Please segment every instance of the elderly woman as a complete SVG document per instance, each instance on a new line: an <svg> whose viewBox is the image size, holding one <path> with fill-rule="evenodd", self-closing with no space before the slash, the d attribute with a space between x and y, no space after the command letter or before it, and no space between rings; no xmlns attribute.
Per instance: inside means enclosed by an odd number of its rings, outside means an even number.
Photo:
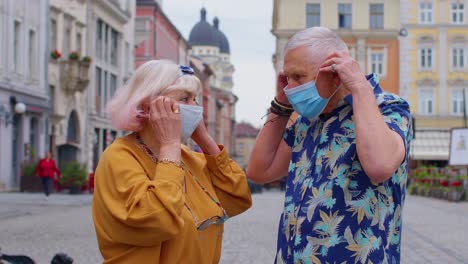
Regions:
<svg viewBox="0 0 468 264"><path fill-rule="evenodd" d="M251 206L251 197L245 174L239 166L229 158L223 146L217 145L209 134L202 120L203 107L197 106L196 99L201 90L201 84L190 67L180 66L168 61L158 61L152 60L139 67L126 86L119 91L109 104L107 110L111 115L113 123L118 129L134 132L118 139L104 151L100 159L95 175L95 190L93 204L93 216L99 247L105 263L218 263L220 258L223 229L223 224L227 219L243 212ZM202 148L203 153L196 153L181 143L190 137Z"/></svg>

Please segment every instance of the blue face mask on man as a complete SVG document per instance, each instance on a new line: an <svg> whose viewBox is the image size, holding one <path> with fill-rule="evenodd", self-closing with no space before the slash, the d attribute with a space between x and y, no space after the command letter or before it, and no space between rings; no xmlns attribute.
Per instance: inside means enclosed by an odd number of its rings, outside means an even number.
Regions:
<svg viewBox="0 0 468 264"><path fill-rule="evenodd" d="M203 118L203 107L199 106L180 104L179 106L181 117L181 137L182 141L184 141L191 137L194 131L202 120Z"/></svg>
<svg viewBox="0 0 468 264"><path fill-rule="evenodd" d="M334 93L328 98L322 98L319 94L314 80L309 82L301 85L290 89L287 87L284 88L284 91L289 101L293 107L296 112L302 116L310 119L318 117L322 112L326 106L331 97L338 91L340 87L336 89Z"/></svg>

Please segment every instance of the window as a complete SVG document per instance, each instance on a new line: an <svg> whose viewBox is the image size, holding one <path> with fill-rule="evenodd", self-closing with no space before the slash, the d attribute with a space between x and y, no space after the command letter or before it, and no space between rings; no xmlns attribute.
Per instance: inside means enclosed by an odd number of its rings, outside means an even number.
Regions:
<svg viewBox="0 0 468 264"><path fill-rule="evenodd" d="M146 25L147 19L143 18L138 18L138 16L135 20L135 28L136 32L146 32L147 30Z"/></svg>
<svg viewBox="0 0 468 264"><path fill-rule="evenodd" d="M29 30L29 45L28 50L29 54L28 58L29 62L28 61L29 74L31 77L35 77L36 71L36 67L35 58L37 57L36 46L36 42L35 31L33 30Z"/></svg>
<svg viewBox="0 0 468 264"><path fill-rule="evenodd" d="M111 44L110 51L110 60L111 64L117 66L118 59L117 61L118 55L118 41L119 33L113 29L108 28L111 30L111 41L110 46Z"/></svg>
<svg viewBox="0 0 468 264"><path fill-rule="evenodd" d="M464 4L462 3L452 3L451 6L451 22L456 24L460 24L464 22Z"/></svg>
<svg viewBox="0 0 468 264"><path fill-rule="evenodd" d="M383 29L384 25L384 5L382 4L370 4L370 28L373 29Z"/></svg>
<svg viewBox="0 0 468 264"><path fill-rule="evenodd" d="M378 75L383 76L385 75L384 68L385 67L384 60L384 52L372 52L370 55L370 62L371 70L373 73L377 73Z"/></svg>
<svg viewBox="0 0 468 264"><path fill-rule="evenodd" d="M69 52L70 54L71 42L71 28L66 26L65 29L63 44L63 55L66 57L64 58L68 58Z"/></svg>
<svg viewBox="0 0 468 264"><path fill-rule="evenodd" d="M464 110L463 89L458 89L454 88L456 89L452 89L451 104L451 111L452 115L456 115L459 116L463 115Z"/></svg>
<svg viewBox="0 0 468 264"><path fill-rule="evenodd" d="M418 22L425 24L432 23L433 21L433 14L432 3L425 2L421 2L419 6L419 17L420 21Z"/></svg>
<svg viewBox="0 0 468 264"><path fill-rule="evenodd" d="M55 104L55 87L53 85L49 85L49 105L52 110Z"/></svg>
<svg viewBox="0 0 468 264"><path fill-rule="evenodd" d="M308 3L307 5L306 3L306 26L307 28L312 27L316 27L320 26L320 4L312 4Z"/></svg>
<svg viewBox="0 0 468 264"><path fill-rule="evenodd" d="M103 94L102 89L101 74L102 70L98 67L96 67L96 88L97 94L95 100L95 108L97 113L101 113L101 99Z"/></svg>
<svg viewBox="0 0 468 264"><path fill-rule="evenodd" d="M50 46L50 50L51 52L56 49L57 49L57 23L55 19L51 19L50 22L50 40L49 38Z"/></svg>
<svg viewBox="0 0 468 264"><path fill-rule="evenodd" d="M104 83L102 89L103 94L101 102L101 113L105 112L103 111L106 104L107 104L109 92L108 89L108 72L106 71L104 71L103 74Z"/></svg>
<svg viewBox="0 0 468 264"><path fill-rule="evenodd" d="M423 70L428 70L432 69L433 61L433 49L431 48L421 48L420 51L420 68Z"/></svg>
<svg viewBox="0 0 468 264"><path fill-rule="evenodd" d="M434 98L433 91L430 89L421 89L419 95L419 113L425 115L432 115L434 112Z"/></svg>
<svg viewBox="0 0 468 264"><path fill-rule="evenodd" d="M36 117L34 117L30 119L29 137L30 153L29 151L30 156L30 160L34 161L36 160L39 149L38 148L38 142L37 137L39 133L38 120Z"/></svg>
<svg viewBox="0 0 468 264"><path fill-rule="evenodd" d="M102 20L97 20L96 29L96 54L99 59L102 59L103 54L102 50L103 50L102 44L103 38L103 24Z"/></svg>
<svg viewBox="0 0 468 264"><path fill-rule="evenodd" d="M79 130L78 132L79 126L79 121L77 113L74 111L73 110L70 114L68 121L67 128L67 142L75 143L79 143Z"/></svg>
<svg viewBox="0 0 468 264"><path fill-rule="evenodd" d="M126 73L129 73L131 68L130 65L131 67L130 56L130 45L127 41L125 44L125 64L124 66L126 70Z"/></svg>
<svg viewBox="0 0 468 264"><path fill-rule="evenodd" d="M108 56L109 44L108 46L109 40L108 41L109 36L109 29L110 29L108 25L106 24L104 24L104 44L103 57L105 62L108 62Z"/></svg>
<svg viewBox="0 0 468 264"><path fill-rule="evenodd" d="M114 95L116 91L117 87L117 76L113 74L110 74L110 97L112 98Z"/></svg>
<svg viewBox="0 0 468 264"><path fill-rule="evenodd" d="M338 6L338 10L339 28L342 29L351 29L352 27L352 5L350 4L339 4Z"/></svg>
<svg viewBox="0 0 468 264"><path fill-rule="evenodd" d="M157 32L158 31L154 30L153 37L153 50L155 56L157 49Z"/></svg>
<svg viewBox="0 0 468 264"><path fill-rule="evenodd" d="M452 65L454 69L458 69L459 70L464 68L465 54L464 48L456 47L452 49Z"/></svg>
<svg viewBox="0 0 468 264"><path fill-rule="evenodd" d="M14 40L13 47L13 67L15 71L15 72L19 72L20 66L20 51L19 51L21 43L20 44L21 25L19 21L15 21L14 24L14 37L13 42Z"/></svg>
<svg viewBox="0 0 468 264"><path fill-rule="evenodd" d="M76 36L76 50L81 56L82 54L82 37L81 33L77 33Z"/></svg>

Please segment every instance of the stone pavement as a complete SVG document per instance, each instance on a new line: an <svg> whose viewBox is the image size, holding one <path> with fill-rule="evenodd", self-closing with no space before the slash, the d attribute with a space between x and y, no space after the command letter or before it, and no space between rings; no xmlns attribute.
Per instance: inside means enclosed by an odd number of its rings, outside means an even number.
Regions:
<svg viewBox="0 0 468 264"><path fill-rule="evenodd" d="M97 248L90 206L92 195L53 195L47 202L41 194L0 193L0 245L2 252L10 254L25 254L31 256L39 264L48 263L56 252L65 252L74 258L76 264L100 263L102 259ZM403 245L402 263L407 264L431 263L456 264L468 264L468 203L453 203L409 195L404 210ZM225 227L224 241L221 264L250 263L254 264L273 263L276 244L277 227L284 197L282 192L270 191L254 195L253 207L245 213L229 220Z"/></svg>

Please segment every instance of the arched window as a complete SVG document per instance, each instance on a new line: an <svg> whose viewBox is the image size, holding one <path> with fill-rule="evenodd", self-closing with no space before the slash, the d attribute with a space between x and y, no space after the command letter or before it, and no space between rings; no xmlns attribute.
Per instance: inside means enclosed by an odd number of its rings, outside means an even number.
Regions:
<svg viewBox="0 0 468 264"><path fill-rule="evenodd" d="M31 161L32 160L36 160L38 156L38 141L39 129L38 120L36 117L32 117L30 120L29 139L30 148L29 152Z"/></svg>
<svg viewBox="0 0 468 264"><path fill-rule="evenodd" d="M78 143L80 142L79 137L79 123L78 116L76 112L77 111L72 111L70 114L68 121L67 132L67 141L70 143Z"/></svg>

